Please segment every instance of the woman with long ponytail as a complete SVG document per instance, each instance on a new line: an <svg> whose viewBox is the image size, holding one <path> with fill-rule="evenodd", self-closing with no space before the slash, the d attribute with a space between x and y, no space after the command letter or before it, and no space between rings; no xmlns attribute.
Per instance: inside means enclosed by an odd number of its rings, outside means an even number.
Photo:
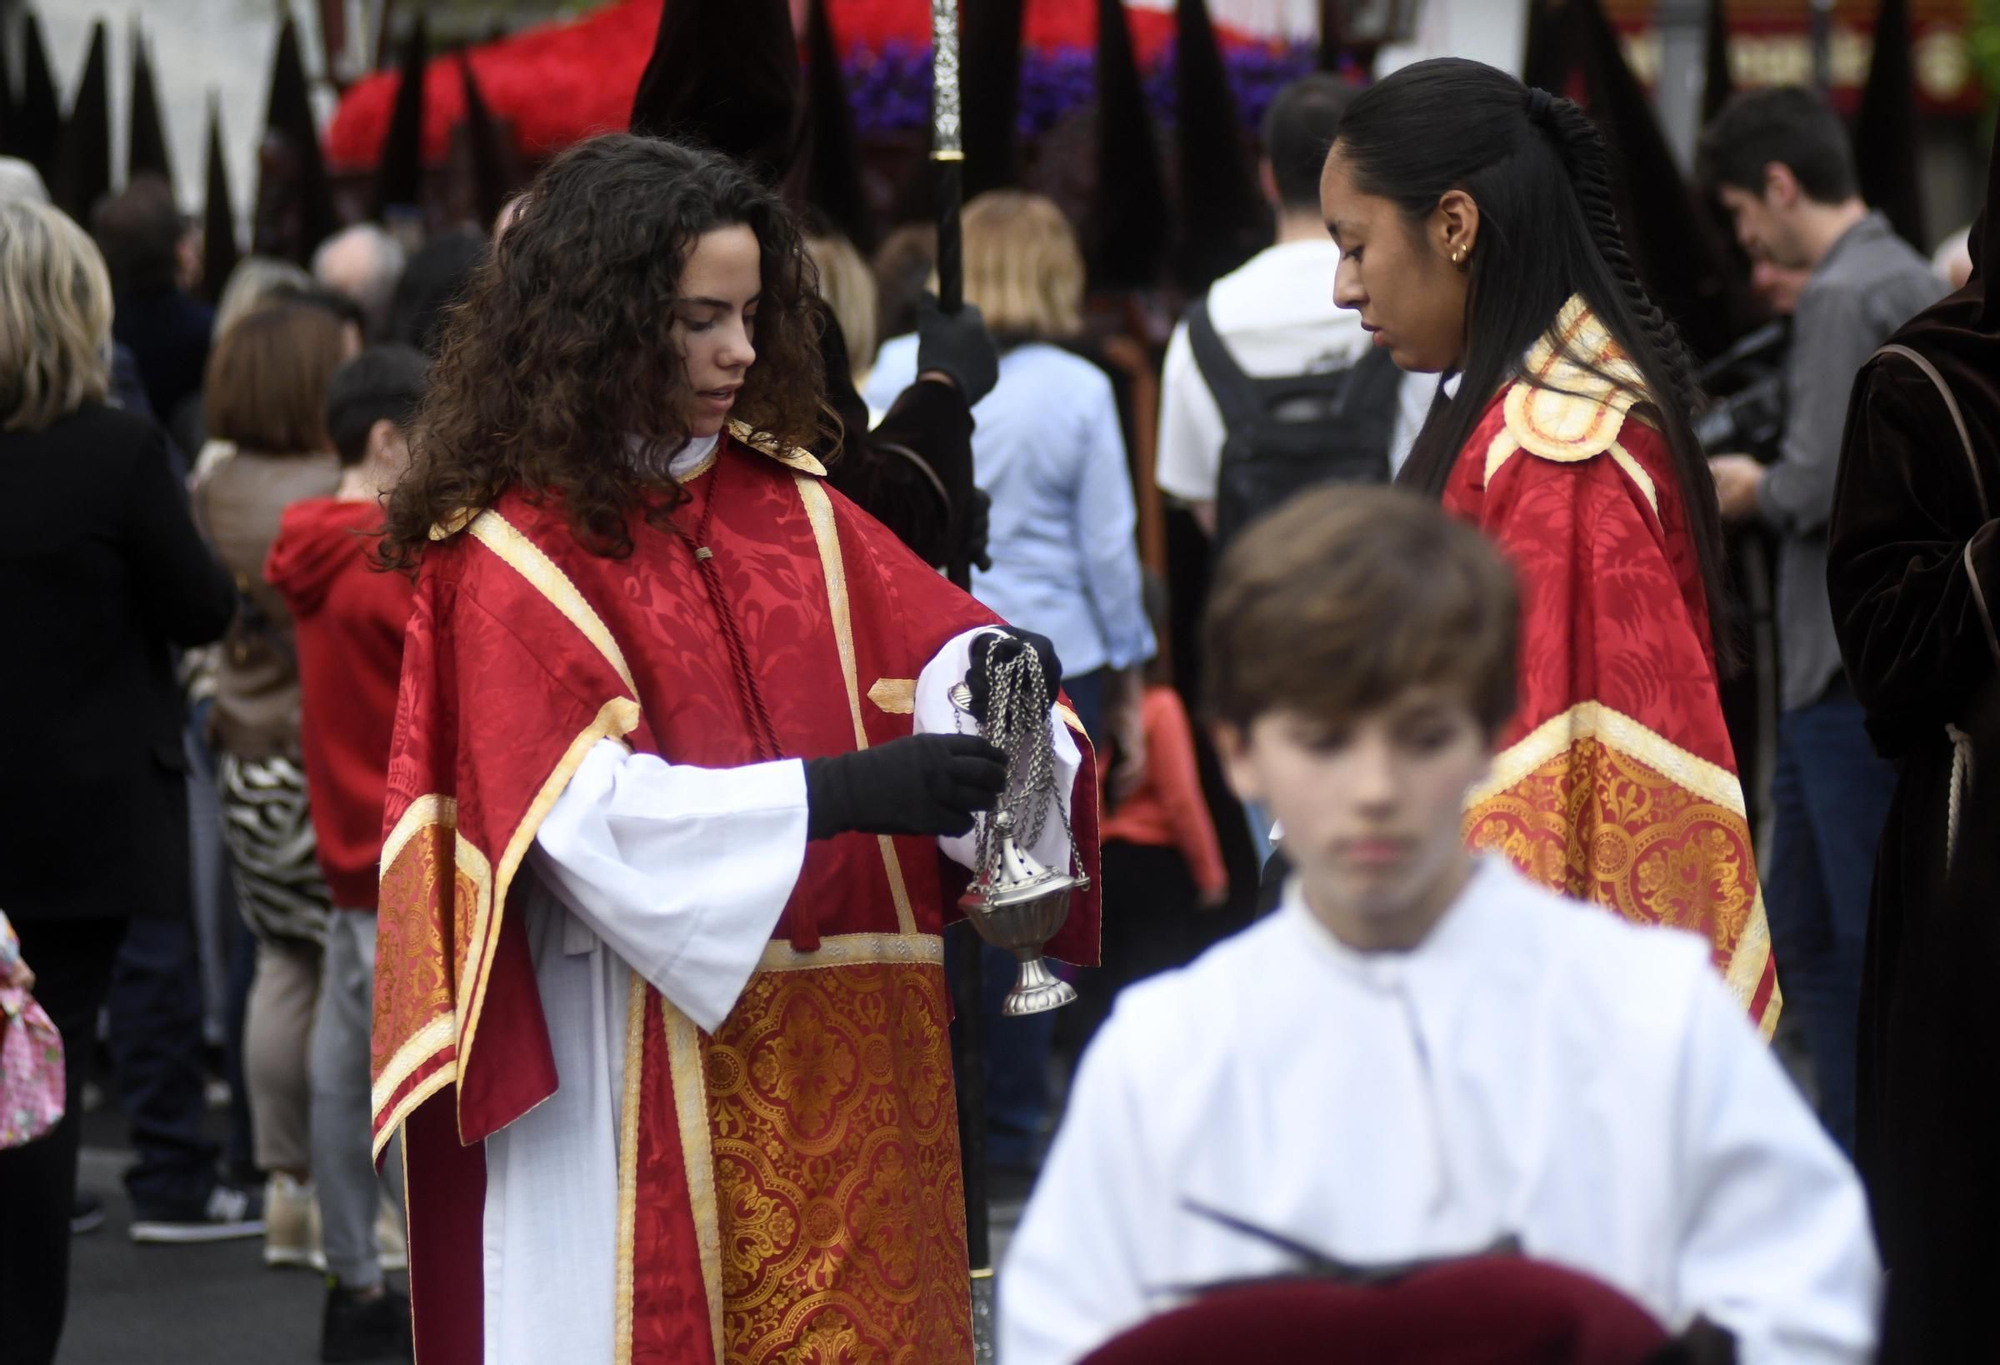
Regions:
<svg viewBox="0 0 2000 1365"><path fill-rule="evenodd" d="M1673 328L1646 294L1620 238L1603 141L1578 106L1474 61L1441 58L1401 69L1358 96L1343 120L1322 176L1322 209L1342 255L1334 290L1403 369L1441 373L1441 391L1400 479L1488 533L1508 555L1523 591L1521 702L1489 779L1470 795L1467 830L1473 845L1499 852L1545 884L1626 915L1707 934L1718 969L1767 1033L1780 1006L1741 790L1716 688L1734 654L1723 628L1721 531L1714 489L1690 424L1695 393L1685 352Z"/></svg>

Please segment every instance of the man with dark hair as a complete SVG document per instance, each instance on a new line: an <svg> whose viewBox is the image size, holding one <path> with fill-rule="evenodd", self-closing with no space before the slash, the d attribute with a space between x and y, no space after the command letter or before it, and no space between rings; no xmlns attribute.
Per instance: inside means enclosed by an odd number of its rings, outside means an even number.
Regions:
<svg viewBox="0 0 2000 1365"><path fill-rule="evenodd" d="M1163 371L1156 479L1161 489L1186 501L1205 530L1225 541L1237 522L1277 499L1251 472L1266 423L1259 421L1271 380L1284 380L1288 394L1300 377L1330 385L1370 367L1381 372L1367 376L1377 401L1345 418L1346 434L1307 433L1307 442L1328 452L1329 467L1340 462L1333 448L1352 438L1385 479L1412 444L1435 379L1399 380L1385 353L1372 367L1370 339L1355 315L1334 306L1331 287L1340 256L1320 215L1319 176L1339 122L1358 87L1329 73L1315 73L1286 86L1273 101L1263 123L1262 187L1276 212L1276 243L1217 281L1172 337ZM1413 420L1401 416L1396 405L1400 385Z"/></svg>
<svg viewBox="0 0 2000 1365"><path fill-rule="evenodd" d="M301 685L301 742L320 868L336 910L328 934L311 1040L311 1144L330 1284L322 1326L322 1360L337 1361L410 1353L409 1300L385 1284L375 1217L382 1198L371 1155L369 1059L383 811L404 637L414 591L409 577L371 571L367 533L382 522L381 500L408 467L407 439L427 378L427 361L408 346L377 346L364 351L336 372L328 385L325 423L342 465L342 480L333 497L304 499L285 509L264 573L293 612ZM383 1166L391 1202L401 1210L400 1160L392 1153Z"/></svg>
<svg viewBox="0 0 2000 1365"><path fill-rule="evenodd" d="M1268 108L1262 128L1261 184L1275 211L1276 241L1237 270L1220 278L1174 331L1163 366L1155 477L1158 488L1186 502L1197 522L1221 547L1244 520L1273 506L1305 480L1391 477L1413 445L1436 381L1427 375L1399 376L1386 351L1375 352L1357 314L1335 306L1332 282L1341 257L1321 215L1318 186L1327 153L1357 86L1328 73L1313 73L1283 88ZM1270 852L1268 819L1254 808L1249 813L1253 845L1260 865Z"/></svg>
<svg viewBox="0 0 2000 1365"><path fill-rule="evenodd" d="M214 322L214 310L185 293L183 249L188 230L165 179L146 174L134 180L122 193L100 201L91 212L91 232L106 260L115 295L114 338L134 355L154 416L169 423L184 400L200 391Z"/></svg>
<svg viewBox="0 0 2000 1365"><path fill-rule="evenodd" d="M1731 100L1703 132L1698 152L1699 177L1733 217L1739 241L1759 264L1810 272L1795 304L1793 338L1785 369L1786 425L1777 460L1767 468L1745 455L1723 455L1711 463L1725 518L1761 518L1780 538L1778 617L1781 710L1772 795L1774 820L1766 907L1787 1001L1803 1013L1824 1122L1844 1148L1853 1150L1855 1044L1869 892L1876 849L1894 785L1894 771L1869 748L1861 710L1844 675L1827 593L1827 532L1850 387L1864 360L1906 319L1944 292L1925 261L1861 200L1853 158L1840 120L1818 95L1799 88L1747 92Z"/></svg>

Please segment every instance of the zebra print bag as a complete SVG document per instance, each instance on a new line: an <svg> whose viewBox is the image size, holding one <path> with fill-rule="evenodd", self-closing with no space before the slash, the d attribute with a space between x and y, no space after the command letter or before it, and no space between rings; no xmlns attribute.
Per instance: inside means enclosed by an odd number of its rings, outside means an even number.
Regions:
<svg viewBox="0 0 2000 1365"><path fill-rule="evenodd" d="M232 856L232 869L239 910L259 939L292 939L324 944L331 916L330 897L315 860L316 842L310 818L304 773L297 763L284 757L248 761L225 753L217 771L223 838Z"/></svg>

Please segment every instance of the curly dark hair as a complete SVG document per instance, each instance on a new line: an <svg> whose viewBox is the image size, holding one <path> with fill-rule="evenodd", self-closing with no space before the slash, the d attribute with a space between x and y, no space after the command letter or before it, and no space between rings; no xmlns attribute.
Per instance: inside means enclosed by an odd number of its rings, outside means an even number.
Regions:
<svg viewBox="0 0 2000 1365"><path fill-rule="evenodd" d="M748 225L760 243L762 293L756 320L756 361L748 371L734 411L759 435L787 446L810 446L825 433L816 279L796 221L778 199L733 162L715 153L619 133L582 142L550 162L527 193L527 205L474 278L465 301L447 311L443 343L416 425L411 469L390 498L379 558L387 568L414 570L438 526L457 526L513 488L563 500L574 535L592 552L619 558L632 552L632 512L643 509L648 523L660 526L686 496L670 475L623 458L633 441L669 451L688 439L685 413L692 394L670 332L683 265L700 235L719 228Z"/></svg>

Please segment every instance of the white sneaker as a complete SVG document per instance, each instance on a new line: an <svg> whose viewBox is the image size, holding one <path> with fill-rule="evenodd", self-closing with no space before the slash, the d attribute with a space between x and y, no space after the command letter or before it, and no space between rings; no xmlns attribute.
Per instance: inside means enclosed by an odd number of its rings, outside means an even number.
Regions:
<svg viewBox="0 0 2000 1365"><path fill-rule="evenodd" d="M408 1267L408 1259L404 1221L402 1211L393 1201L386 1199L382 1203L376 1228L379 1261L384 1271L405 1271Z"/></svg>
<svg viewBox="0 0 2000 1365"><path fill-rule="evenodd" d="M272 1174L267 1183L265 1197L265 1264L271 1267L311 1267L315 1243L314 1226L318 1220L311 1183L301 1183L287 1174Z"/></svg>

